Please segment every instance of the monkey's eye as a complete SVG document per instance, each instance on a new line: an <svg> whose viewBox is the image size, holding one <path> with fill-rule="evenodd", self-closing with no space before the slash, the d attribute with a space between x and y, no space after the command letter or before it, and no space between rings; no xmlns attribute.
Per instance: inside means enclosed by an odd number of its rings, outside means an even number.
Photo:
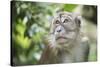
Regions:
<svg viewBox="0 0 100 67"><path fill-rule="evenodd" d="M55 23L55 24L59 24L59 23L58 19Z"/></svg>
<svg viewBox="0 0 100 67"><path fill-rule="evenodd" d="M63 23L66 23L71 21L69 19L65 19Z"/></svg>

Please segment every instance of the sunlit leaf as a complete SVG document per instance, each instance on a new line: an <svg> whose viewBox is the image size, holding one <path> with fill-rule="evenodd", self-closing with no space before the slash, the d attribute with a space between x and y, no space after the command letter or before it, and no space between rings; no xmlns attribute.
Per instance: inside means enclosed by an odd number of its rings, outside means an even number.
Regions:
<svg viewBox="0 0 100 67"><path fill-rule="evenodd" d="M19 43L17 44L23 48L29 48L31 41L32 40L28 39L28 37L23 38L25 37L21 35L17 35L16 38L16 42Z"/></svg>

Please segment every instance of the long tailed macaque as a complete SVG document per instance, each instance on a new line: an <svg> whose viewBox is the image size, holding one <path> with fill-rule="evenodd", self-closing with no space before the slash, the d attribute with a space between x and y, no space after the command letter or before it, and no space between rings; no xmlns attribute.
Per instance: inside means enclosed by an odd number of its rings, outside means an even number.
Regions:
<svg viewBox="0 0 100 67"><path fill-rule="evenodd" d="M89 47L89 46L88 42L86 38L82 37L80 29L81 27L81 21L80 16L77 15L77 14L66 12L60 12L53 18L50 28L50 33L48 37L47 36L47 40L49 43L44 50L40 59L39 64L48 64L63 63L79 62L83 62L88 61Z"/></svg>

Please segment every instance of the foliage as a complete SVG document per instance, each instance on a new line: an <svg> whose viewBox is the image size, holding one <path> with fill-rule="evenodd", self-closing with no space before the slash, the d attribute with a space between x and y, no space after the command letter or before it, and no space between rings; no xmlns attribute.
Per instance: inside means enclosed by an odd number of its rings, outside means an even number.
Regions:
<svg viewBox="0 0 100 67"><path fill-rule="evenodd" d="M70 12L74 11L72 10L78 5L74 4L65 4L64 6L64 10Z"/></svg>

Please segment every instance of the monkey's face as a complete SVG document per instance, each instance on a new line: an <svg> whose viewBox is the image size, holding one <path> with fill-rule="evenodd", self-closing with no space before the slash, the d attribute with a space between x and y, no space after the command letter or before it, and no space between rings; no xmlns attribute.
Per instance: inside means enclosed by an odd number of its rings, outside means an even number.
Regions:
<svg viewBox="0 0 100 67"><path fill-rule="evenodd" d="M71 44L71 42L75 40L77 36L79 31L80 23L79 18L78 20L77 16L72 15L74 14L68 13L61 13L57 15L53 20L51 27L51 31L55 36L55 40L57 44L61 44L62 45L67 43L67 44ZM67 46L68 45L66 45L66 46Z"/></svg>

